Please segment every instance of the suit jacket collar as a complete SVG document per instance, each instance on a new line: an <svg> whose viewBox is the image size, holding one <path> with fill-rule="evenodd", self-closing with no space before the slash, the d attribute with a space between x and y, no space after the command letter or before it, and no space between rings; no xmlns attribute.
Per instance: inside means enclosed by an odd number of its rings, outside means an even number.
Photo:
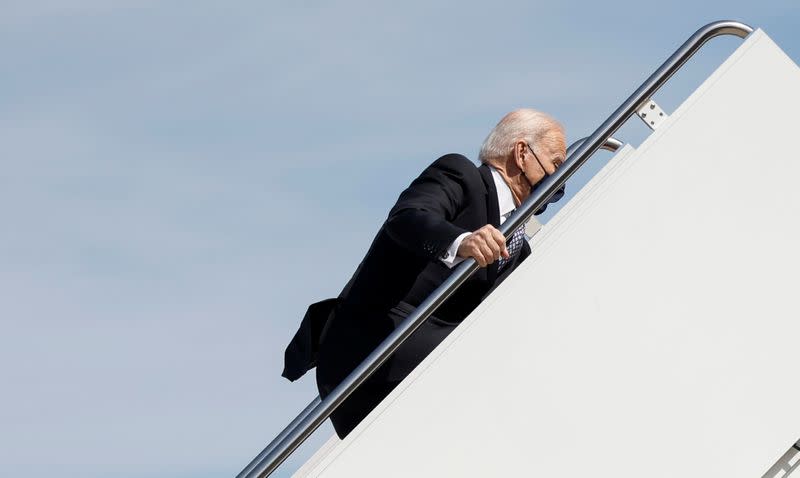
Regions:
<svg viewBox="0 0 800 478"><path fill-rule="evenodd" d="M500 221L498 199L494 179L490 170L486 164L482 164L478 169L485 185L487 191L486 195L487 217L488 222L498 229L500 226ZM498 270L498 264L497 261L487 266L487 279L491 282L496 281Z"/></svg>
<svg viewBox="0 0 800 478"><path fill-rule="evenodd" d="M487 165L483 164L478 168L486 188L487 200L487 215L488 223L499 228L500 224L499 209L497 193L494 180L491 171Z"/></svg>

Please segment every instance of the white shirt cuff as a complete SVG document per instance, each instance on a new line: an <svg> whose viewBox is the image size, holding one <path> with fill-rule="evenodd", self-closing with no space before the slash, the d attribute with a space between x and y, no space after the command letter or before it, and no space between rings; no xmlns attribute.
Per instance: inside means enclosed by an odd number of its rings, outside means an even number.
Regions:
<svg viewBox="0 0 800 478"><path fill-rule="evenodd" d="M452 268L464 260L464 258L456 256L461 243L465 238L472 233L469 232L459 235L449 247L440 259L440 261L450 268Z"/></svg>

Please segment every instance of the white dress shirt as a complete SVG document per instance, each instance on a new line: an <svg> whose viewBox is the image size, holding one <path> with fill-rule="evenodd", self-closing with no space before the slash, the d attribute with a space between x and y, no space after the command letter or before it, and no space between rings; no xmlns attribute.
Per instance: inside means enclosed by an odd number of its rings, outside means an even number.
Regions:
<svg viewBox="0 0 800 478"><path fill-rule="evenodd" d="M498 198L498 204L500 223L502 224L510 214L516 207L514 201L512 191L498 171L493 166L488 166L492 174ZM448 248L444 255L439 259L451 269L465 259L456 255L461 243L471 232L460 234Z"/></svg>

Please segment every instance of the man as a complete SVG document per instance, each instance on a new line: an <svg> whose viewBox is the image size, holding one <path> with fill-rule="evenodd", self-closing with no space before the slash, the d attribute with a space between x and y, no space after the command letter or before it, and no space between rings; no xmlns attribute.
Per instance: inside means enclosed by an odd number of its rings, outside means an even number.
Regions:
<svg viewBox="0 0 800 478"><path fill-rule="evenodd" d="M521 226L507 242L497 228L545 176L552 174L565 160L566 147L563 127L550 116L532 109L522 109L507 114L483 142L479 158L483 164L478 168L463 155L449 154L438 159L423 171L400 196L358 268L337 299L332 299L311 305L297 334L287 349L284 376L293 381L316 364L318 388L323 399L420 303L449 276L452 267L467 258L474 258L481 268L467 281L367 380L330 416L336 431L342 439L503 280L531 253ZM556 201L564 194L561 190L550 202Z"/></svg>

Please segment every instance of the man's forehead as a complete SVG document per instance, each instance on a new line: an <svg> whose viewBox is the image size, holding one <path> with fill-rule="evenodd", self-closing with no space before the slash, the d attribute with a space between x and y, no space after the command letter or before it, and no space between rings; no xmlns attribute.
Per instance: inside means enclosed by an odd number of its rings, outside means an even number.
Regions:
<svg viewBox="0 0 800 478"><path fill-rule="evenodd" d="M565 135L563 130L555 129L550 131L547 135L548 143L549 148L553 154L560 153L564 153L566 149L566 140Z"/></svg>

